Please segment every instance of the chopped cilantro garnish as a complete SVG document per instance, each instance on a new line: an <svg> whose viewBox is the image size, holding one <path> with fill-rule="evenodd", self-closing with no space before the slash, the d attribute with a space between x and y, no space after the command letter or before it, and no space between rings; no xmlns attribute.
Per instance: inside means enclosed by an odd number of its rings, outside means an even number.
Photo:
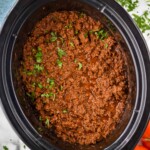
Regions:
<svg viewBox="0 0 150 150"><path fill-rule="evenodd" d="M57 39L57 37L52 37L51 40L51 42L55 42Z"/></svg>
<svg viewBox="0 0 150 150"><path fill-rule="evenodd" d="M35 56L36 57L36 61L37 63L41 63L42 61L42 52L37 52Z"/></svg>
<svg viewBox="0 0 150 150"><path fill-rule="evenodd" d="M37 57L36 60L37 63L41 63L42 61L41 57Z"/></svg>
<svg viewBox="0 0 150 150"><path fill-rule="evenodd" d="M55 32L51 32L51 37L50 41L53 42L55 42L56 41L58 37L57 38L57 33Z"/></svg>
<svg viewBox="0 0 150 150"><path fill-rule="evenodd" d="M150 22L149 11L146 11L141 15L140 16L136 14L133 14L133 18L143 33L147 30L150 30Z"/></svg>
<svg viewBox="0 0 150 150"><path fill-rule="evenodd" d="M62 111L64 114L68 113L68 111L69 110L65 109Z"/></svg>
<svg viewBox="0 0 150 150"><path fill-rule="evenodd" d="M108 43L105 43L104 46L105 49L109 48L108 47Z"/></svg>
<svg viewBox="0 0 150 150"><path fill-rule="evenodd" d="M41 94L41 97L50 98L51 97L55 97L55 94L53 93L45 93Z"/></svg>
<svg viewBox="0 0 150 150"><path fill-rule="evenodd" d="M34 67L35 70L39 72L44 70L44 66L38 65L40 64L35 64Z"/></svg>
<svg viewBox="0 0 150 150"><path fill-rule="evenodd" d="M41 90L43 87L44 86L40 83L38 83L38 86Z"/></svg>
<svg viewBox="0 0 150 150"><path fill-rule="evenodd" d="M61 58L66 55L66 53L63 49L59 48L58 49L58 54L59 58Z"/></svg>
<svg viewBox="0 0 150 150"><path fill-rule="evenodd" d="M149 15L150 13L147 9L142 15L134 14L134 11L132 14L132 16L138 26L143 33L148 30L150 30L150 17ZM119 4L123 6L128 12L132 11L136 8L138 7L138 5L139 1L137 0L116 0ZM148 3L149 1L150 3L150 0L146 0L148 6L150 6Z"/></svg>
<svg viewBox="0 0 150 150"><path fill-rule="evenodd" d="M51 89L55 84L55 83L54 79L47 78L47 82L50 86Z"/></svg>
<svg viewBox="0 0 150 150"><path fill-rule="evenodd" d="M41 93L41 97L44 97L49 98L49 94L44 94L46 93L42 94Z"/></svg>
<svg viewBox="0 0 150 150"><path fill-rule="evenodd" d="M63 86L61 84L60 89L61 92L63 90Z"/></svg>
<svg viewBox="0 0 150 150"><path fill-rule="evenodd" d="M72 42L70 42L70 46L73 47L74 47L74 43Z"/></svg>
<svg viewBox="0 0 150 150"><path fill-rule="evenodd" d="M63 64L61 61L62 60L57 59L57 64L59 68L62 68Z"/></svg>
<svg viewBox="0 0 150 150"><path fill-rule="evenodd" d="M43 50L39 47L37 48L39 52L40 51Z"/></svg>
<svg viewBox="0 0 150 150"><path fill-rule="evenodd" d="M50 95L45 93L40 95L42 96L40 97L44 97L49 98L50 96Z"/></svg>
<svg viewBox="0 0 150 150"><path fill-rule="evenodd" d="M3 146L3 150L9 150L7 146Z"/></svg>
<svg viewBox="0 0 150 150"><path fill-rule="evenodd" d="M36 57L42 57L42 52L38 52L37 54L36 52Z"/></svg>
<svg viewBox="0 0 150 150"><path fill-rule="evenodd" d="M135 1L131 0L116 0L119 4L126 8L128 12L133 11L138 5L138 0L133 0Z"/></svg>
<svg viewBox="0 0 150 150"><path fill-rule="evenodd" d="M103 39L107 38L107 32L105 30L101 29L99 31L95 31L95 35L98 36L96 37L102 40L105 40Z"/></svg>
<svg viewBox="0 0 150 150"><path fill-rule="evenodd" d="M51 32L51 36L53 37L57 37L57 33L55 32Z"/></svg>
<svg viewBox="0 0 150 150"><path fill-rule="evenodd" d="M79 62L78 65L78 69L81 70L83 66L82 67L82 63Z"/></svg>
<svg viewBox="0 0 150 150"><path fill-rule="evenodd" d="M47 118L45 122L45 123L49 128L50 122L48 118Z"/></svg>

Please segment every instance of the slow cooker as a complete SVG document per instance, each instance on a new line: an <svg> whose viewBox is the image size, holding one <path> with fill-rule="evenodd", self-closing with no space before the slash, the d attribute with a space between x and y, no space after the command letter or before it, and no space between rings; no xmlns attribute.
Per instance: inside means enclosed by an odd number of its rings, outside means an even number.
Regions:
<svg viewBox="0 0 150 150"><path fill-rule="evenodd" d="M96 150L100 149L111 150L130 150L134 148L141 136L149 119L150 109L150 71L149 67L150 63L148 49L141 33L125 10L118 4L112 0L41 0L20 0L11 12L6 21L0 35L0 86L1 84L0 93L0 97L5 113L13 127L23 141L33 150L58 150L56 149L65 150ZM18 70L22 57L23 46L26 40L33 28L36 22L40 20L48 14L48 13L63 10L72 10L81 11L91 16L96 19L106 20L105 18L111 22L117 32L119 32L122 37L122 41L119 41L124 48L126 53L129 66L131 90L130 91L130 108L127 106L122 123L110 137L105 140L92 145L87 145L83 146L76 144L67 143L58 138L53 131L45 131L42 133L38 130L40 125L37 119L35 110L32 107L23 90L22 83L20 79Z"/></svg>

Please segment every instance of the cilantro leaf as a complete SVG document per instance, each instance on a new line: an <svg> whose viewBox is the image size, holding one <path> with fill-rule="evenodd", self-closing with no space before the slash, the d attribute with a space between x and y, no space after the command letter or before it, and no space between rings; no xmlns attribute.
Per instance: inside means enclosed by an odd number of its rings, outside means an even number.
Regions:
<svg viewBox="0 0 150 150"><path fill-rule="evenodd" d="M78 69L81 70L83 66L82 63L79 62L78 65Z"/></svg>
<svg viewBox="0 0 150 150"><path fill-rule="evenodd" d="M57 64L59 68L62 68L63 64L61 60L57 59Z"/></svg>
<svg viewBox="0 0 150 150"><path fill-rule="evenodd" d="M128 12L133 11L138 5L138 0L132 1L134 0L116 0L120 5L126 8Z"/></svg>
<svg viewBox="0 0 150 150"><path fill-rule="evenodd" d="M3 150L9 150L7 146L3 146Z"/></svg>
<svg viewBox="0 0 150 150"><path fill-rule="evenodd" d="M44 66L38 65L40 64L35 64L34 67L35 70L39 72L44 70Z"/></svg>
<svg viewBox="0 0 150 150"><path fill-rule="evenodd" d="M66 55L66 53L63 49L59 48L58 49L58 54L59 58L61 58Z"/></svg>
<svg viewBox="0 0 150 150"><path fill-rule="evenodd" d="M136 14L133 14L133 18L138 26L141 30L143 33L148 30L150 30L150 24L149 11L146 11L141 15L140 16Z"/></svg>

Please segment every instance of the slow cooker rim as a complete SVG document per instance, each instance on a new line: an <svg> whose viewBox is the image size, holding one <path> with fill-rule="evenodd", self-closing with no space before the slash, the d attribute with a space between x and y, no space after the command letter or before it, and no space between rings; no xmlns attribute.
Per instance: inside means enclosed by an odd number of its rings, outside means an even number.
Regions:
<svg viewBox="0 0 150 150"><path fill-rule="evenodd" d="M140 92L139 92L140 90L139 83L141 83L140 79L145 79L142 83L143 87L144 87L145 84L145 89L143 88L142 87L142 93L146 92L143 90L150 91L146 89L149 88L147 87L146 82L148 82L147 76L143 76L150 71L148 71L148 67L147 69L144 68L149 66L146 64L150 64L147 62L148 63L144 63L145 60L146 59L141 57L141 54L143 57L147 55L141 53L147 53L148 59L149 60L150 56L149 58L148 48L145 41L143 36L141 32L134 22L133 21L129 14L123 9L122 10L120 9L117 10L118 5L119 5L118 3L114 3L114 7L116 12L114 12L114 14L109 14L114 10L112 10L109 12L103 10L103 12L117 27L118 26L116 23L117 21L115 22L112 20L110 19L113 19L108 17L112 16L111 17L114 15L116 18L114 20L117 19L124 19L118 23L122 22L122 28L123 26L125 31L125 29L127 30L128 28L128 36L131 36L130 39L132 39L132 43L131 46L133 43L137 43L133 46L137 48L136 50L136 54L133 55L133 49L128 45L130 52L132 56L132 58L134 62L135 70L136 71L137 91L136 98L141 99L138 96ZM140 113L144 107L140 106L139 100L136 100L136 104L135 105L133 112L142 118L143 117L142 115L140 116ZM127 126L127 129L131 127L129 127L131 121L135 120L133 117L137 116L132 114L132 117L131 117L129 122ZM128 142L130 138L126 138L125 140L122 144L123 147L123 144L124 143L124 146ZM141 40L139 38L138 40L136 36L137 31L140 36ZM130 148L136 145L131 142L130 143L130 147L127 148ZM138 62L136 59L140 60L141 61L137 66L137 62ZM145 99L146 101L145 95L142 95L141 98ZM138 69L141 68L141 74L139 74ZM127 42L126 39L128 37L126 37L124 38L127 44L128 44L128 40ZM145 51L143 50L143 46L144 44L146 50ZM138 124L135 124L135 128L137 128ZM117 17L116 17L119 14L121 14L121 15ZM119 30L121 34L123 32ZM140 51L141 48L143 51ZM121 148L118 147L118 150ZM121 13L115 13L118 12L119 12ZM122 132L125 133L126 131ZM125 23L128 22L128 24ZM134 35L131 34L134 33ZM133 128L132 132L134 130ZM120 11L125 11L123 12ZM132 28L132 33L131 31ZM145 66L142 65L144 64ZM132 135L133 137L133 132ZM123 33L122 35L124 35ZM148 92L147 94L149 94ZM121 17L123 18L120 18ZM125 150L125 147L124 148Z"/></svg>
<svg viewBox="0 0 150 150"><path fill-rule="evenodd" d="M1 96L2 102L5 109L5 110L8 104L8 103L5 102L5 103L3 99L6 99L4 98L6 95L5 96ZM8 112L6 112L9 117L9 120L11 116L10 115L11 115L11 113L10 114ZM6 24L5 24L6 27L8 24L9 21L7 20ZM3 89L3 90L1 90L1 93L4 92L5 93L5 90ZM1 75L1 84L3 80ZM147 61L149 63L149 58L147 58ZM150 72L149 72L146 70L147 71L147 74L150 74ZM113 4L118 7L117 4ZM17 5L19 7L19 3ZM1 44L2 44L2 42L1 43L0 46L2 46ZM2 31L2 34L3 34L3 31ZM146 43L143 43L141 45ZM147 68L148 68L148 65L147 65ZM107 1L109 1L109 0L106 1L108 3ZM3 30L5 30L4 28ZM2 62L0 62L2 64ZM136 31L139 32L139 31ZM17 131L20 132L20 131ZM29 143L27 144L28 145ZM9 16L10 17L10 16ZM130 18L129 18L130 19ZM131 20L132 21L132 20ZM4 27L5 28L5 27ZM138 33L139 34L139 33ZM143 40L143 39L142 39ZM3 41L4 42L4 41ZM144 47L145 47L145 46ZM146 48L147 49L147 48ZM148 54L147 55L148 55ZM2 55L1 56L2 56ZM1 60L2 60L2 59ZM145 66L146 66L146 65ZM2 66L3 67L3 66ZM2 75L2 74L1 74ZM149 77L149 76L148 77ZM1 95L2 95L2 94Z"/></svg>

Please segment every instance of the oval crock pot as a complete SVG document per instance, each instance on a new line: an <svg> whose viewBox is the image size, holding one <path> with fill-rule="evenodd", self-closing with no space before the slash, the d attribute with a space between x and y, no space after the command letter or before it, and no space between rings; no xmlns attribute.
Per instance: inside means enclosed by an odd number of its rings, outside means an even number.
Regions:
<svg viewBox="0 0 150 150"><path fill-rule="evenodd" d="M56 149L71 150L78 150L82 149L89 150L96 150L100 149L111 150L122 150L120 149L130 150L134 147L140 138L144 130L149 119L150 107L150 71L149 67L150 63L148 49L142 36L140 32L130 17L124 9L113 0L75 0L77 1L69 0L20 0L10 14L7 19L1 33L0 38L0 98L4 108L7 117L10 122L22 140L33 150L52 150ZM34 112L29 111L28 107L25 106L26 97L22 91L22 86L21 81L16 80L18 75L16 70L19 68L19 64L21 59L22 52L21 48L33 27L35 23L47 14L57 10L77 10L85 12L90 15L95 16L101 13L109 19L116 27L121 34L128 47L128 52L132 60L135 72L130 73L135 75L135 81L133 80L136 84L136 93L134 98L132 111L127 123L123 123L125 127L122 130L118 129L118 134L117 132L112 136L114 136L113 140L109 140L105 145L98 144L86 146L82 146L66 143L57 138L53 139L53 133L50 139L37 132L36 127L37 122L34 115ZM22 98L22 101L18 100Z"/></svg>

